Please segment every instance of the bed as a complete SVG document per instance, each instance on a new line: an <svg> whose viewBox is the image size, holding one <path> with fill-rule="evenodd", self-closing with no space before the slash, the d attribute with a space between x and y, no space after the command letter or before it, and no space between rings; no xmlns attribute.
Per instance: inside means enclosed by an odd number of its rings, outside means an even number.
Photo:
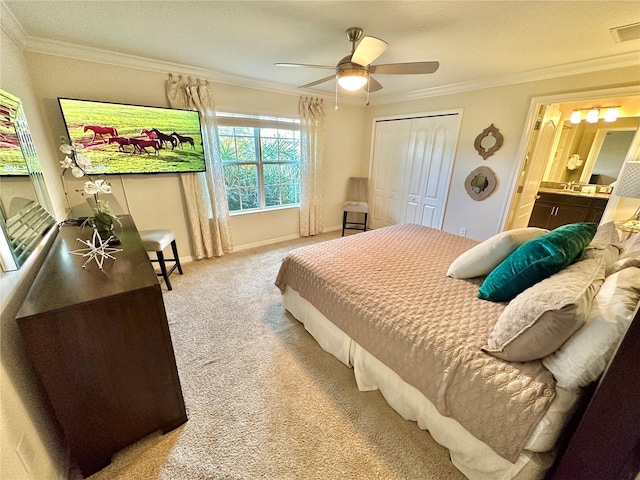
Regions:
<svg viewBox="0 0 640 480"><path fill-rule="evenodd" d="M519 302L489 301L477 297L487 275L462 278L448 276L454 262L487 244L418 225L407 224L393 226L299 248L289 253L283 261L275 283L283 294L283 306L299 320L323 348L353 369L360 390L380 390L387 402L406 419L415 421L438 442L449 449L452 463L470 479L527 479L542 478L554 462L559 437L572 415L581 395L582 388L562 388L544 362L547 357L524 361L512 361L497 357L505 353L490 353L488 342L500 321ZM580 305L581 315L589 313L593 299L605 280L605 262L609 268L618 259L620 248L615 241L601 239L590 257L575 263L596 265L583 295L592 298ZM577 322L568 334L574 336L584 322ZM625 267L636 269L636 264L626 262ZM542 236L547 231L535 231L535 236ZM568 272L579 267L564 268Z"/></svg>

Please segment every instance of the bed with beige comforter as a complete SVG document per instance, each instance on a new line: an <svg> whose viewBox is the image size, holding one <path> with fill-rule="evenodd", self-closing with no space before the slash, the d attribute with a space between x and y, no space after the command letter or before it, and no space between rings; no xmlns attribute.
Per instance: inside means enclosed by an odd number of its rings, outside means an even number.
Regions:
<svg viewBox="0 0 640 480"><path fill-rule="evenodd" d="M436 408L441 415L452 418L503 458L514 462L524 448L531 434L549 407L556 393L554 378L540 361L512 364L481 352L492 327L505 305L477 299L479 281L454 279L445 275L448 267L456 257L478 243L472 240L418 225L404 224L300 248L291 252L283 261L275 284L284 292L289 287L297 292L350 338L400 376L405 382L419 390Z"/></svg>

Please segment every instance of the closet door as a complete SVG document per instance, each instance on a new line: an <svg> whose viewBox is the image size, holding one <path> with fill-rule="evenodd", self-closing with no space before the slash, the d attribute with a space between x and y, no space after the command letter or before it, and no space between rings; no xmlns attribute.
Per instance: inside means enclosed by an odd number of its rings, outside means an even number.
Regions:
<svg viewBox="0 0 640 480"><path fill-rule="evenodd" d="M375 131L374 154L370 186L372 190L371 200L372 204L369 215L370 228L378 228L395 224L402 222L402 215L404 199L404 175L411 128L411 119L392 121L380 121L376 123Z"/></svg>
<svg viewBox="0 0 640 480"><path fill-rule="evenodd" d="M449 184L460 125L460 114L450 114L393 120L377 121L375 126L371 178L372 193L371 195L370 228L378 228L400 223L416 223L440 229L442 225Z"/></svg>
<svg viewBox="0 0 640 480"><path fill-rule="evenodd" d="M405 184L403 218L404 223L415 223L438 229L442 227L445 207L459 127L459 116L455 114L412 119L409 147L405 169Z"/></svg>

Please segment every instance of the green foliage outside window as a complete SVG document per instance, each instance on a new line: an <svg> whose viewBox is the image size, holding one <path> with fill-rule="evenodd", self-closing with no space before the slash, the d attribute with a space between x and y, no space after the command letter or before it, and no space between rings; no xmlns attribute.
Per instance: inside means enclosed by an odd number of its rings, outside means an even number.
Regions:
<svg viewBox="0 0 640 480"><path fill-rule="evenodd" d="M236 211L299 204L300 198L300 134L298 130L272 128L219 126L220 146L224 169L225 182L230 212Z"/></svg>

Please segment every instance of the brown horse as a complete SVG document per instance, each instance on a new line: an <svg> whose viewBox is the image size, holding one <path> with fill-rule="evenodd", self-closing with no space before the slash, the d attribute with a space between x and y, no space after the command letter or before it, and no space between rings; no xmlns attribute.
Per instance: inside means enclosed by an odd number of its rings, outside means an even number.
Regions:
<svg viewBox="0 0 640 480"><path fill-rule="evenodd" d="M149 131L154 132L160 142L161 146L166 145L167 142L171 144L172 149L176 148L177 141L173 136L160 132L158 129L154 128Z"/></svg>
<svg viewBox="0 0 640 480"><path fill-rule="evenodd" d="M147 129L142 129L140 133L141 135L145 135L151 139L158 139L158 137L156 133Z"/></svg>
<svg viewBox="0 0 640 480"><path fill-rule="evenodd" d="M159 140L155 140L149 139L149 140L132 137L129 140L132 145L134 145L134 154L136 151L141 154L144 153L149 154L145 147L152 147L155 151L155 155L159 155L159 151L161 147Z"/></svg>
<svg viewBox="0 0 640 480"><path fill-rule="evenodd" d="M107 134L112 136L110 137L117 137L118 135L117 129L115 127L103 126L89 125L85 125L83 131L84 132L91 130L93 134L91 141L92 143L95 142L97 134L102 139L103 143L107 143L104 137Z"/></svg>
<svg viewBox="0 0 640 480"><path fill-rule="evenodd" d="M118 150L124 153L131 153L135 152L135 147L136 146L131 143L131 139L126 137L110 137L108 140L108 144L117 143L119 146ZM132 145L134 149L130 152L127 151L123 148L127 145Z"/></svg>
<svg viewBox="0 0 640 480"><path fill-rule="evenodd" d="M186 143L190 143L192 149L196 148L195 147L194 144L194 140L192 137L179 135L178 133L172 131L171 136L174 137L177 141L177 146L183 147L181 146Z"/></svg>

